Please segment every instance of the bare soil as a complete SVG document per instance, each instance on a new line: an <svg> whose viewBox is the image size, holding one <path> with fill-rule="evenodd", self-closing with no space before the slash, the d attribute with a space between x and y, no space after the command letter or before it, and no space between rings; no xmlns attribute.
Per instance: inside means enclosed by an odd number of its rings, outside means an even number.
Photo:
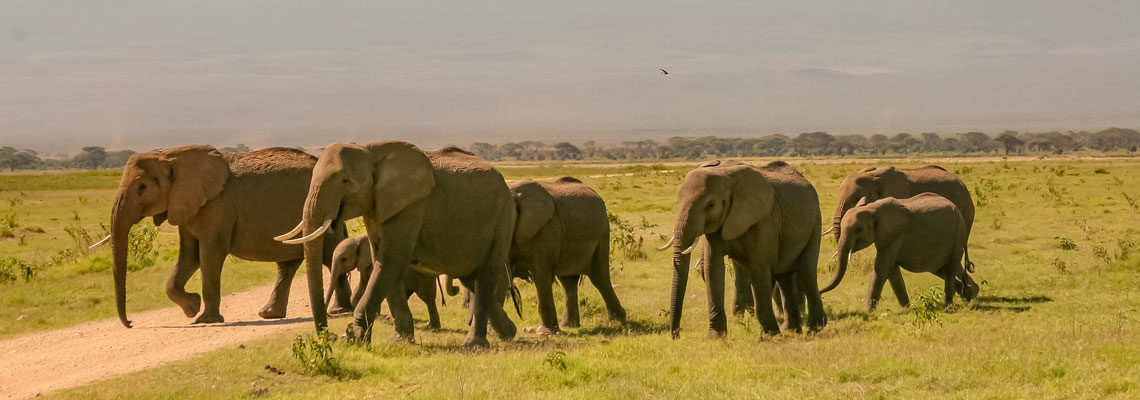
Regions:
<svg viewBox="0 0 1140 400"><path fill-rule="evenodd" d="M187 318L178 307L129 314L135 328L127 329L115 318L57 330L37 333L0 342L0 398L25 398L52 391L76 386L93 381L149 368L221 348L229 347L302 325L312 324L305 279L301 277L293 281L287 319L265 320L255 315L268 299L272 287L268 285L223 297L220 313L227 319L224 324L191 325L193 318Z"/></svg>

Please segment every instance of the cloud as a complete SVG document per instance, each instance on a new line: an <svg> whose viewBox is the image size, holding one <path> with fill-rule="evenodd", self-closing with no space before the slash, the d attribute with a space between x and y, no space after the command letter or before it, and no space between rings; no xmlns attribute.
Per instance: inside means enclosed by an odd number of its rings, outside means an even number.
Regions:
<svg viewBox="0 0 1140 400"><path fill-rule="evenodd" d="M871 67L820 67L806 66L793 68L791 71L792 74L810 77L831 78L861 78L874 77L895 74L900 72L890 69Z"/></svg>

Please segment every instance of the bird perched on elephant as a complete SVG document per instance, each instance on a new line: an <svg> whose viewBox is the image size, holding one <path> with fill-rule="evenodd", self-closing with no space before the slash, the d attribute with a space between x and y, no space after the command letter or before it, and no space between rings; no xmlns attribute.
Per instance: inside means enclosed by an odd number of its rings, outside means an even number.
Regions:
<svg viewBox="0 0 1140 400"><path fill-rule="evenodd" d="M263 318L281 318L285 316L291 282L303 256L301 249L272 241L273 233L288 229L290 221L300 217L316 158L297 149L270 148L244 153L221 153L211 146L192 145L136 154L125 165L111 213L111 233L92 248L109 241L112 245L116 306L121 323L128 328L133 324L127 318L125 304L128 237L131 227L145 217L152 217L156 226L166 222L178 227L179 237L178 259L166 286L167 295L190 317L198 315L195 323L223 322L224 318L220 313L220 274L226 255L232 255L247 260L276 262L278 267L277 279L269 301L257 314ZM203 295L187 293L184 285L198 269L202 272ZM327 236L325 242L335 244L344 235L339 225L335 233ZM331 251L316 258L327 265L331 259ZM348 296L337 298L339 304L348 305ZM319 264L314 269L320 274Z"/></svg>
<svg viewBox="0 0 1140 400"><path fill-rule="evenodd" d="M351 297L351 302L353 306L357 305L367 286L373 267L373 258L367 234L362 234L342 240L334 249L330 268L332 278L326 293L325 302L330 303L334 293L339 289L335 284L339 278L355 270L359 270L360 276L357 286ZM439 329L441 325L436 300L439 284L436 276L426 274L410 269L404 280L405 294L408 299L414 294L425 303L429 316L428 329Z"/></svg>
<svg viewBox="0 0 1140 400"><path fill-rule="evenodd" d="M502 308L509 282L506 265L516 218L515 204L501 174L484 160L454 146L428 152L403 141L384 141L361 146L354 144L332 144L325 148L315 167L300 223L291 231L275 238L293 244L304 244L314 322L318 330L327 326L323 297L322 275L317 267L325 246L320 238L332 223L362 216L375 259L372 275L348 329L349 340L368 341L381 302L386 298L395 321L396 332L404 340L414 343L414 328L403 289L404 277L412 266L425 273L455 276L474 293L473 321L465 342L469 346L485 346L488 321L503 340L511 340L517 329Z"/></svg>
<svg viewBox="0 0 1140 400"><path fill-rule="evenodd" d="M530 276L534 281L538 296L539 314L543 325L537 329L539 334L551 334L561 332L555 308L552 287L555 277L561 282L566 294L565 312L562 318L564 327L579 327L578 283L582 275L587 276L600 293L613 320L625 321L626 313L615 293L611 282L609 256L610 228L604 200L592 189L574 177L563 177L551 182L526 179L509 181L508 185L517 205L517 223L510 251L510 265L515 276Z"/></svg>
<svg viewBox="0 0 1140 400"><path fill-rule="evenodd" d="M864 198L844 214L840 224L840 238L838 242L839 265L834 278L821 292L831 291L840 283L848 267L850 254L874 244L877 252L867 296L867 310L875 310L884 284L888 279L901 306L909 307L909 300L899 267L912 272L930 272L944 279L945 285L945 304L951 304L955 292L959 293L968 301L975 297L980 289L963 267L969 264L966 240L968 234L965 221L955 204L940 195L932 193L922 193L912 197L901 199L890 197L871 202Z"/></svg>
<svg viewBox="0 0 1140 400"><path fill-rule="evenodd" d="M790 165L779 160L762 166L715 161L691 170L683 180L678 192L678 213L673 237L665 247L672 246L674 275L670 309L672 335L678 337L690 262L690 254L701 236L706 237L703 260L710 319L709 337L721 337L727 333L727 320L724 308L724 256L732 257L738 276L738 284L749 288L754 299L768 299L772 296L773 280L778 281L785 292L786 330L798 331L801 325L799 309L796 299L801 289L807 296L810 329L819 330L826 324L826 317L817 287L816 274L821 229L818 197L813 185ZM765 333L779 334L780 328L770 302L760 300L756 305L756 315Z"/></svg>
<svg viewBox="0 0 1140 400"><path fill-rule="evenodd" d="M864 196L870 203L889 196L899 199L907 198L925 192L935 193L947 199L957 207L966 224L967 239L974 220L974 206L968 187L956 176L937 165L929 165L918 168L870 167L845 177L839 187L836 211L834 215L832 227L825 233L833 233L835 240L839 239L840 220Z"/></svg>

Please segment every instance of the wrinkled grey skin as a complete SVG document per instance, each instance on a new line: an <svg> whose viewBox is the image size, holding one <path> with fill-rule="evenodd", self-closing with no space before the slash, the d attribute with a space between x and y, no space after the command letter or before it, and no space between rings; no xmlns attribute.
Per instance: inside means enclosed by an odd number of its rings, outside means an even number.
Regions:
<svg viewBox="0 0 1140 400"><path fill-rule="evenodd" d="M974 206L970 192L964 183L957 177L940 166L931 165L918 168L870 167L847 176L839 187L837 208L833 218L832 234L837 241L840 235L839 229L841 220L845 213L861 199L865 197L869 203L888 197L899 199L908 198L917 194L927 192L938 194L952 202L958 209L966 223L967 241L974 221Z"/></svg>
<svg viewBox="0 0 1140 400"><path fill-rule="evenodd" d="M132 155L124 169L110 218L116 305L121 324L129 328L133 324L126 316L125 293L129 232L131 227L146 217L152 217L156 226L166 222L178 227L179 237L178 257L166 287L167 296L179 306L187 317L198 316L193 323L212 323L225 322L220 310L221 293L220 284L222 267L228 254L245 260L275 262L279 272L268 303L257 313L263 319L285 318L291 282L304 254L300 248L272 241L274 233L288 228L289 221L300 217L315 158L297 149L272 148L240 153L221 153L211 146L191 145ZM186 292L185 284L200 269L202 280L202 295ZM337 224L325 238L328 243L335 243L344 236L343 227ZM328 265L332 252L325 252L318 261ZM348 304L346 296L337 298L338 304ZM338 283L347 286L347 280Z"/></svg>
<svg viewBox="0 0 1140 400"><path fill-rule="evenodd" d="M767 299L771 297L775 279L787 293L784 306L788 316L785 320L785 330L798 331L801 323L798 303L786 299L796 299L800 287L807 295L810 328L820 330L827 322L817 288L816 272L820 239L820 220L818 196L813 186L789 164L778 161L757 167L736 162L712 162L690 171L683 181L678 193L678 213L672 242L674 254L674 276L670 307L672 336L678 337L691 256L683 253L703 235L706 239L703 254L703 260L710 319L709 337L721 337L727 333L727 320L724 308L724 259L726 255L734 260L739 284L750 288L754 299ZM757 302L756 315L766 334L779 334L780 328L770 302Z"/></svg>
<svg viewBox="0 0 1140 400"><path fill-rule="evenodd" d="M334 249L331 268L332 275L325 299L326 303L330 302L333 295L338 289L334 283L342 277L355 270L361 271L356 291L351 296L351 306L357 306L366 288L373 269L373 259L367 233L342 240ZM441 325L436 300L438 284L435 276L422 273L413 269L408 271L404 284L406 297L410 299L413 293L425 303L429 316L428 329L439 329ZM346 307L342 312L347 312L352 310Z"/></svg>
<svg viewBox="0 0 1140 400"><path fill-rule="evenodd" d="M565 313L562 318L564 327L580 327L578 296L578 281L585 274L599 291L613 320L625 321L626 313L615 294L610 278L609 248L610 238L609 223L603 199L592 189L573 177L564 177L552 182L525 179L509 181L508 185L517 205L518 218L513 243L510 250L510 261L513 274L517 277L531 276L535 284L542 326L537 330L540 335L561 333L555 308L552 287L555 277L561 282L566 294Z"/></svg>
<svg viewBox="0 0 1140 400"><path fill-rule="evenodd" d="M840 224L839 255L839 266L832 282L820 291L824 293L835 288L843 278L851 254L874 243L877 253L867 297L867 310L872 311L877 306L884 283L888 280L901 306L909 307L909 300L899 267L912 272L930 272L944 279L945 285L945 304L952 304L954 293L960 293L968 301L976 297L980 289L963 267L969 264L966 242L967 236L966 224L956 206L944 197L933 193L922 193L906 199L885 198L869 203L864 198L844 214Z"/></svg>
<svg viewBox="0 0 1140 400"><path fill-rule="evenodd" d="M302 215L303 236L297 239L303 242L315 325L318 331L328 325L323 300L322 274L311 266L320 264L321 240L303 240L317 235L325 222L362 217L376 258L370 281L348 327L348 339L362 342L371 340L372 327L382 301L386 298L395 321L396 333L404 340L414 343L414 328L403 287L404 278L412 266L425 273L456 277L475 294L474 319L465 342L467 346L489 346L486 336L488 321L503 340L511 340L517 329L502 308L509 282L505 267L515 223L514 204L502 175L487 162L463 150L451 147L427 153L406 142L388 141L361 146L353 144L332 144L325 148L316 165Z"/></svg>

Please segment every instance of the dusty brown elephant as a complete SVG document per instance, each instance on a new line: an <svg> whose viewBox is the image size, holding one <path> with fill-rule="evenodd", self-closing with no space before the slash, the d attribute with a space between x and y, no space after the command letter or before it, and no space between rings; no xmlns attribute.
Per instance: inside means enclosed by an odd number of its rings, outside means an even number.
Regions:
<svg viewBox="0 0 1140 400"><path fill-rule="evenodd" d="M127 241L130 228L144 217L152 217L155 224L160 225L165 221L178 227L180 241L178 259L166 287L167 295L190 317L197 315L204 301L205 308L194 323L212 323L225 321L220 312L220 274L226 255L232 255L246 260L277 262L278 276L268 304L258 313L263 318L283 318L286 314L290 284L303 256L301 249L272 241L272 234L288 228L291 221L300 217L315 158L299 150L283 148L272 148L242 153L221 153L209 146L193 145L132 155L125 167L111 215L111 234L93 247L110 241L113 247L114 279L117 311L123 326L132 327L125 310L127 255ZM203 296L185 291L185 283L200 268L202 272ZM338 233L329 235L325 242L336 243L343 235L343 229L337 229ZM321 258L327 265L331 258L330 251ZM347 306L347 295L337 301Z"/></svg>
<svg viewBox="0 0 1140 400"><path fill-rule="evenodd" d="M909 307L909 299L899 267L915 272L930 272L945 280L945 304L951 304L955 292L960 293L968 301L975 297L980 289L963 267L970 263L966 246L967 231L965 222L956 206L946 198L933 193L923 193L902 200L889 197L868 203L866 198L859 200L842 218L840 227L839 252L839 265L834 278L820 293L830 291L837 286L845 274L851 254L873 244L878 249L867 295L867 307L870 312L877 306L883 285L888 279L901 306Z"/></svg>
<svg viewBox="0 0 1140 400"><path fill-rule="evenodd" d="M833 218L832 228L825 233L833 233L835 240L839 239L840 222L846 212L862 198L866 198L869 203L888 197L899 199L907 198L925 192L935 193L944 197L953 203L958 209L966 224L967 241L974 221L974 205L968 188L958 177L939 166L931 165L918 168L870 167L847 176L839 186L836 211Z"/></svg>
<svg viewBox="0 0 1140 400"><path fill-rule="evenodd" d="M367 286L373 267L373 260L367 234L362 234L342 240L335 248L330 269L332 278L326 293L325 302L330 303L334 294L338 289L336 283L337 279L348 274L354 270L359 270L360 276L357 286L351 297L352 306L357 306ZM425 303L429 316L428 329L439 329L441 325L436 301L439 285L436 276L426 274L410 269L405 277L404 284L406 297L410 299L413 294Z"/></svg>
<svg viewBox="0 0 1140 400"><path fill-rule="evenodd" d="M710 319L709 337L721 337L727 333L727 320L724 309L724 255L731 257L737 267L738 281L750 288L753 299L767 299L772 296L773 280L778 281L785 293L786 329L796 331L801 328L798 302L788 300L797 298L798 287L807 295L810 328L817 331L827 323L817 286L816 273L821 230L818 197L814 187L793 167L779 160L759 167L740 163L715 161L690 171L682 182L678 194L679 212L672 239L674 275L670 309L672 333L675 339L679 334L691 253L702 235L706 238L703 260ZM766 334L778 334L780 329L770 302L757 302L756 315Z"/></svg>
<svg viewBox="0 0 1140 400"><path fill-rule="evenodd" d="M414 343L414 328L403 289L403 278L412 266L425 273L458 277L474 294L474 320L465 342L468 346L488 346L486 336L488 320L503 340L510 340L516 333L516 328L502 308L509 282L506 265L516 216L513 200L501 174L484 160L454 146L427 153L406 142L388 141L361 146L353 144L333 144L325 148L315 167L301 222L295 229L276 238L294 244L303 243L307 266L319 265L325 246L319 238L332 223L362 216L377 264L348 329L349 340L368 341L381 303L386 298L395 321L396 332L404 340ZM309 289L317 330L327 327L327 317L324 311L322 277L318 270L309 267ZM304 233L298 240L288 238Z"/></svg>
<svg viewBox="0 0 1140 400"><path fill-rule="evenodd" d="M599 291L612 319L625 321L626 313L615 293L610 278L609 247L609 224L604 201L596 192L576 178L564 177L552 182L525 179L509 181L508 185L517 203L518 218L513 243L510 250L510 261L513 273L517 276L530 276L535 283L542 326L537 330L540 335L560 332L553 296L552 287L555 277L561 282L566 294L565 313L562 318L564 327L580 327L577 290L580 277L585 274Z"/></svg>

